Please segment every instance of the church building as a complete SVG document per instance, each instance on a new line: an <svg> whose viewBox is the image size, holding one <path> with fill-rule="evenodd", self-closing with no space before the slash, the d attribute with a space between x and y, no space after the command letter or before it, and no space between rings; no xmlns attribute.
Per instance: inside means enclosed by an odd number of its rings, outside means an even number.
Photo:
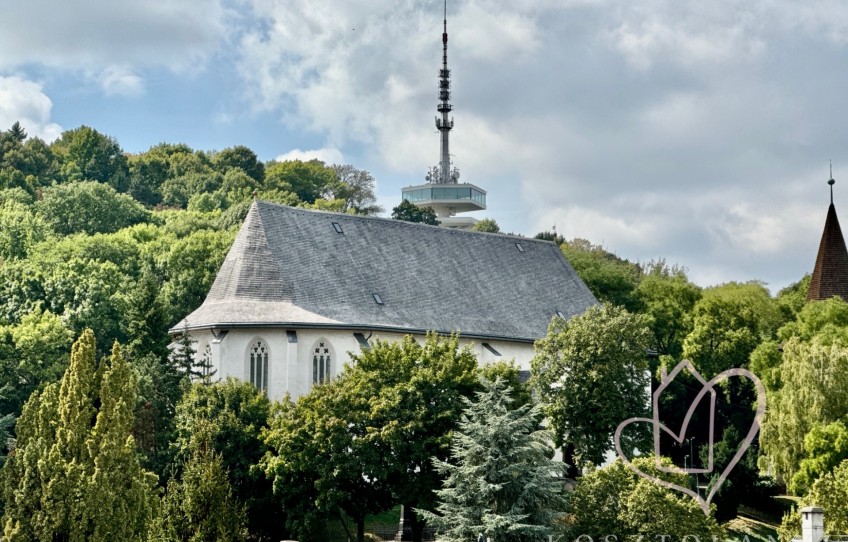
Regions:
<svg viewBox="0 0 848 542"><path fill-rule="evenodd" d="M404 188L401 197L415 205L433 207L442 226L431 226L381 218L314 211L255 201L203 304L170 331L174 336L187 331L195 346L198 364L212 369L217 378L236 377L250 382L274 399L305 394L315 385L326 382L342 370L352 354L368 348L374 340L398 340L411 333L419 343L430 330L441 334L460 333L462 346L471 346L480 363L511 359L526 371L534 354L534 341L545 336L552 317L571 318L597 302L554 243L525 237L469 231L477 219L454 216L460 212L486 209L486 192L473 184L458 182L459 172L451 164L448 137L454 123L450 117L450 73L447 63L447 27L445 6L442 65L439 75L439 100L436 126L440 132L440 162L427 173L426 184Z"/></svg>
<svg viewBox="0 0 848 542"><path fill-rule="evenodd" d="M170 331L176 335L186 329L195 343L198 358L208 362L217 378L236 377L251 382L276 400L288 392L295 398L340 372L353 354L367 348L375 339L398 340L408 333L421 342L428 330L444 334L460 332L462 345L471 345L480 363L514 359L522 369L527 369L534 354L534 341L545 336L552 317L571 318L597 302L553 242L508 235L484 233L372 217L307 210L258 201L254 202L203 304Z"/></svg>

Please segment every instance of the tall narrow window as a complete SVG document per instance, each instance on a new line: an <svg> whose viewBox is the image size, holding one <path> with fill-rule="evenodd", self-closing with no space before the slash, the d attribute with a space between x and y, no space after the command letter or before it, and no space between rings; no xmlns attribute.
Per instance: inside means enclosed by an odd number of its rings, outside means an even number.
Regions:
<svg viewBox="0 0 848 542"><path fill-rule="evenodd" d="M200 371L203 378L206 379L214 374L214 371L212 371L212 362L211 345L207 344L201 356L200 361Z"/></svg>
<svg viewBox="0 0 848 542"><path fill-rule="evenodd" d="M249 352L249 358L250 382L258 389L267 393L268 379L268 364L269 356L267 347L262 340L258 340L252 347Z"/></svg>
<svg viewBox="0 0 848 542"><path fill-rule="evenodd" d="M321 384L329 382L330 378L330 367L331 353L327 342L323 340L318 342L313 351L313 384Z"/></svg>

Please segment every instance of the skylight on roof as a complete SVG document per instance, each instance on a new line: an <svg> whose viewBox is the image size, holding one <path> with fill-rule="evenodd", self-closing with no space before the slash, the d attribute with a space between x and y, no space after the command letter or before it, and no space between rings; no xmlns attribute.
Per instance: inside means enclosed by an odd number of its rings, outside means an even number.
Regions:
<svg viewBox="0 0 848 542"><path fill-rule="evenodd" d="M383 305L384 303L379 294L378 293L374 293L372 294L375 301L378 305Z"/></svg>
<svg viewBox="0 0 848 542"><path fill-rule="evenodd" d="M525 250L521 243L516 242L515 245L517 248L519 252L524 252Z"/></svg>
<svg viewBox="0 0 848 542"><path fill-rule="evenodd" d="M563 312L559 310L557 310L556 313L557 316L563 319L565 319L565 316Z"/></svg>
<svg viewBox="0 0 848 542"><path fill-rule="evenodd" d="M339 223L335 222L332 222L332 225L337 234L342 234L344 233L342 227Z"/></svg>

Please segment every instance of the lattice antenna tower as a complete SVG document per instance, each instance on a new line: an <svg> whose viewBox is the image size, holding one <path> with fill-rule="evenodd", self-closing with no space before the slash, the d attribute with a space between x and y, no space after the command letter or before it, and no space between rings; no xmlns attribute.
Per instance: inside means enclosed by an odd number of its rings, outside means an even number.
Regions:
<svg viewBox="0 0 848 542"><path fill-rule="evenodd" d="M450 101L450 71L448 67L448 39L446 13L446 0L445 0L442 41L443 45L443 59L442 66L439 72L439 102L436 109L440 115L435 118L435 124L440 134L440 160L438 165L431 168L426 177L427 183L440 184L454 184L458 182L459 176L459 170L451 167L449 139L450 130L454 127L454 119L448 115L453 110Z"/></svg>

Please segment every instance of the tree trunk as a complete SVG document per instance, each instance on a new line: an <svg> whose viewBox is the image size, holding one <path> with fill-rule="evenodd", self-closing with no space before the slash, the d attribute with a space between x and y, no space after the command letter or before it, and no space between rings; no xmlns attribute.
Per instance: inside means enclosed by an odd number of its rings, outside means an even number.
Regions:
<svg viewBox="0 0 848 542"><path fill-rule="evenodd" d="M426 522L419 519L417 515L412 506L409 506L409 517L412 529L413 542L422 542L423 534L424 527Z"/></svg>
<svg viewBox="0 0 848 542"><path fill-rule="evenodd" d="M357 542L365 542L364 530L365 528L365 520L364 516L357 519Z"/></svg>
<svg viewBox="0 0 848 542"><path fill-rule="evenodd" d="M575 451L574 447L571 443L567 443L562 449L563 457L563 462L566 466L565 476L568 478L578 478L580 475L580 470L576 467L574 453Z"/></svg>

